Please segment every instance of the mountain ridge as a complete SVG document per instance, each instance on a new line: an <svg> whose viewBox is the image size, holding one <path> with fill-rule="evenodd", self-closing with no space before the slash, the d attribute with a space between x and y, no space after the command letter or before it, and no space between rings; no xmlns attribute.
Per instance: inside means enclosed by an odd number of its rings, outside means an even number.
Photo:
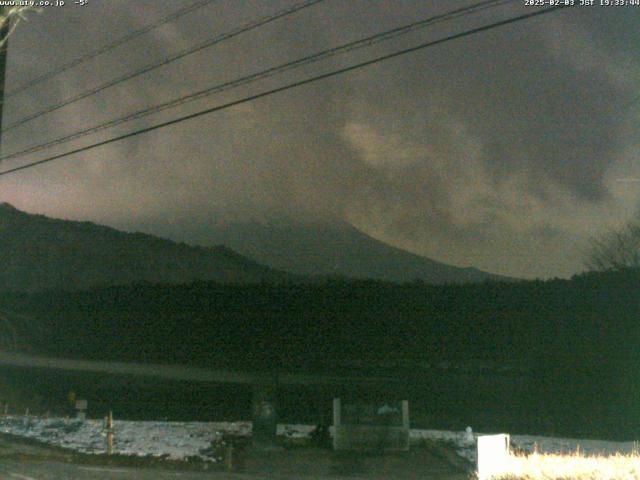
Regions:
<svg viewBox="0 0 640 480"><path fill-rule="evenodd" d="M284 218L279 221L214 224L209 220L185 226L162 224L161 229L167 237L182 238L181 242L142 232L128 232L86 221L63 220L24 212L7 203L0 203L0 290L23 291L54 289L78 290L96 287L137 283L157 283L178 284L201 280L225 283L248 283L281 281L316 282L328 277L356 278L398 282L420 281L435 284L514 280L510 278L484 272L472 267L455 267L397 248L375 239L344 221L303 223ZM191 237L183 238L187 230Z"/></svg>
<svg viewBox="0 0 640 480"><path fill-rule="evenodd" d="M419 280L429 283L459 283L495 280L500 281L512 281L516 279L482 271L474 267L459 267L446 264L393 246L372 237L348 223L343 221L302 222L290 219L224 223L218 224L204 221L190 224L188 230L192 232L187 241L203 245L214 244L223 244L242 254L270 267L300 275L342 276L351 278L370 279L398 282L408 282ZM173 234L180 239L181 232L177 230ZM187 228L175 227L183 231Z"/></svg>
<svg viewBox="0 0 640 480"><path fill-rule="evenodd" d="M139 232L129 233L95 223L55 219L44 215L24 213L6 202L0 205L0 290L17 291L28 291L52 289L85 289L98 286L121 285L136 283L186 283L198 280L216 281L224 283L251 283L265 281L282 281L290 278L289 274L272 269L245 257L222 245L213 247L193 246Z"/></svg>

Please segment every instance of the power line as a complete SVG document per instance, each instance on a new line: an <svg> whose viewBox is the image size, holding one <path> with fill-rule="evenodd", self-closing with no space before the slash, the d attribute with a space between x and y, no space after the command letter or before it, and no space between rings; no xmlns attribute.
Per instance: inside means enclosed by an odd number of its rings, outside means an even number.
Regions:
<svg viewBox="0 0 640 480"><path fill-rule="evenodd" d="M141 129L59 154L34 162L0 172L0 176L3 176L57 160L72 155L86 151L172 125L265 97L278 93L339 75L397 57L451 41L494 29L562 9L571 7L560 5L507 19L489 24L418 45L339 69L255 94L230 102Z"/></svg>
<svg viewBox="0 0 640 480"><path fill-rule="evenodd" d="M69 98L23 118L8 125L2 132L7 132L30 121L100 92L114 86L166 65L187 56L241 34L252 30L301 10L312 6L325 0L304 0L284 9L280 10L273 14L258 19L207 40L195 46L183 50L175 54L169 56L157 62L151 63L133 72L126 74L102 84L96 87Z"/></svg>
<svg viewBox="0 0 640 480"><path fill-rule="evenodd" d="M101 55L117 47L149 32L163 25L179 18L218 0L200 0L186 7L176 11L163 17L157 21L142 28L131 32L99 48L66 63L23 84L8 91L5 95L5 100L10 97L22 92L36 85L52 78L66 71Z"/></svg>
<svg viewBox="0 0 640 480"><path fill-rule="evenodd" d="M200 91L183 96L109 121L98 125L74 132L65 136L17 151L0 157L0 161L18 157L46 149L53 146L58 145L134 120L203 98L224 91L271 77L277 74L326 59L337 55L374 45L440 22L447 21L507 3L513 2L515 0L486 0L477 4L457 9L376 34L313 54L230 81L212 86Z"/></svg>

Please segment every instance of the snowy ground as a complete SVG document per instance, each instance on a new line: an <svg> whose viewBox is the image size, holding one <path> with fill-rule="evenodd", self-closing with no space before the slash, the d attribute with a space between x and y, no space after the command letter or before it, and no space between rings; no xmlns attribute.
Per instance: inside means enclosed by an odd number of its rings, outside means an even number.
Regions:
<svg viewBox="0 0 640 480"><path fill-rule="evenodd" d="M219 431L244 435L251 435L251 422L136 422L115 420L114 425L114 453L126 455L151 456L165 456L170 459L183 460L193 457L213 461L210 451L211 442ZM106 454L106 433L103 420L92 420L80 421L56 418L48 419L17 417L0 418L0 431L45 442L49 444L91 454ZM513 446L532 453L536 447L539 452L549 453L574 452L578 449L586 454L600 454L631 453L636 446L633 442L617 442L514 435L510 438ZM459 455L475 463L476 457L475 439L478 434L432 430L411 430L410 438L414 444L423 439L446 441L454 444ZM314 427L307 425L279 425L278 434L292 438L307 437Z"/></svg>
<svg viewBox="0 0 640 480"><path fill-rule="evenodd" d="M116 421L114 423L114 444L113 453L126 455L151 456L165 456L170 459L183 460L194 457L213 461L210 450L211 442L219 432L223 432L249 436L251 432L251 422L153 422ZM101 420L90 420L80 421L73 419L52 418L48 419L17 417L10 416L0 419L0 432L35 439L52 445L66 448L83 453L94 454L103 454L107 452L105 422ZM297 425L279 425L278 434L293 438L306 436L313 430L313 426Z"/></svg>
<svg viewBox="0 0 640 480"><path fill-rule="evenodd" d="M586 455L602 454L607 455L631 453L637 450L637 442L619 442L596 440L576 439L521 435L511 435L511 446L527 452L537 451L541 453L574 453L578 450ZM458 432L427 430L411 430L411 440L427 439L445 441L455 444L457 453L475 464L477 457L476 442L477 436L482 434L474 433L470 436L467 432Z"/></svg>

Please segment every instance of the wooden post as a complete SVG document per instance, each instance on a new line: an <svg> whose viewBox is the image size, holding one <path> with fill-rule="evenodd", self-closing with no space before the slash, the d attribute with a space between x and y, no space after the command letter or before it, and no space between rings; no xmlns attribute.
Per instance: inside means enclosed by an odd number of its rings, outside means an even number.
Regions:
<svg viewBox="0 0 640 480"><path fill-rule="evenodd" d="M232 472L233 472L234 468L234 453L235 455L233 441L229 441L228 445L226 446L225 455L226 456L225 460L227 471Z"/></svg>
<svg viewBox="0 0 640 480"><path fill-rule="evenodd" d="M114 433L113 424L113 414L111 410L110 410L108 415L106 424L107 432L107 454L112 456L113 452L113 437Z"/></svg>
<svg viewBox="0 0 640 480"><path fill-rule="evenodd" d="M334 450L338 450L340 445L341 439L341 430L342 420L341 416L342 410L342 404L340 398L333 398L333 422L334 432L332 445Z"/></svg>

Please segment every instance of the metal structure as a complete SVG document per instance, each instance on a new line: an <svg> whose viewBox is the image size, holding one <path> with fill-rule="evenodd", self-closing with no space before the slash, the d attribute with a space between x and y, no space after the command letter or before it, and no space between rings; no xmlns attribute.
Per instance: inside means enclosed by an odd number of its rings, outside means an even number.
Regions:
<svg viewBox="0 0 640 480"><path fill-rule="evenodd" d="M371 403L343 402L340 398L336 398L333 403L334 419L334 431L333 442L334 450L379 451L404 451L409 450L409 407L408 400Z"/></svg>

